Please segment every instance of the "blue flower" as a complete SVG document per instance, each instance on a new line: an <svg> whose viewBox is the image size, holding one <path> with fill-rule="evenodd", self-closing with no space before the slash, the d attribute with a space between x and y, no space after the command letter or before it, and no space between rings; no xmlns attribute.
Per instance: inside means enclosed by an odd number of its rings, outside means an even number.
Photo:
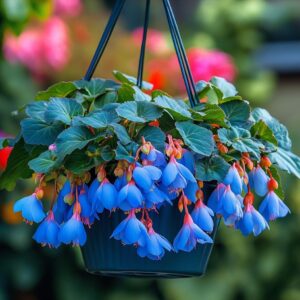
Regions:
<svg viewBox="0 0 300 300"><path fill-rule="evenodd" d="M81 207L81 211L80 216L83 218L89 218L92 214L92 206L90 202L89 203L88 195L85 190L86 189L81 189L78 199Z"/></svg>
<svg viewBox="0 0 300 300"><path fill-rule="evenodd" d="M172 205L172 203L170 200L168 195L158 187L155 185L153 185L151 189L149 191L145 192L143 192L143 194L145 198L145 204L146 208L151 208L156 207L156 206L161 204L166 201L167 202Z"/></svg>
<svg viewBox="0 0 300 300"><path fill-rule="evenodd" d="M196 246L197 242L202 244L207 243L213 243L213 240L203 231L194 223L192 218L190 215L186 214L184 220L184 224L183 226L175 238L173 245L176 252L180 250L188 252L192 251Z"/></svg>
<svg viewBox="0 0 300 300"><path fill-rule="evenodd" d="M276 220L274 219L285 217L290 211L289 209L284 203L277 195L274 191L269 191L269 192L265 198L262 202L259 208L259 211L264 217L267 221Z"/></svg>
<svg viewBox="0 0 300 300"><path fill-rule="evenodd" d="M154 166L155 166L159 168L163 168L167 164L166 162L165 155L161 152L157 150L154 148L152 148L149 153L150 154L146 154L142 153L141 157L143 161L144 160L149 162Z"/></svg>
<svg viewBox="0 0 300 300"><path fill-rule="evenodd" d="M143 223L138 220L135 215L134 210L132 210L129 214L127 218L120 223L116 228L112 234L110 238L114 238L117 240L121 240L124 244L129 245L138 243L140 245L144 247L147 234L147 232L146 228Z"/></svg>
<svg viewBox="0 0 300 300"><path fill-rule="evenodd" d="M22 216L26 221L38 223L42 221L45 217L46 216L43 210L43 206L42 203L37 197L35 193L31 195L23 198L17 201L14 205L14 213L21 212Z"/></svg>
<svg viewBox="0 0 300 300"><path fill-rule="evenodd" d="M230 185L232 191L236 194L241 194L243 189L243 182L239 174L237 169L236 169L235 165L234 165L230 167L228 172L223 182L226 185Z"/></svg>
<svg viewBox="0 0 300 300"><path fill-rule="evenodd" d="M262 197L266 195L268 191L268 183L270 179L263 170L260 166L258 166L252 170L249 174L249 182L250 186L256 193L258 195Z"/></svg>
<svg viewBox="0 0 300 300"><path fill-rule="evenodd" d="M185 149L183 149L183 151L182 158L177 161L189 169L191 173L194 173L195 171L195 161L194 156L191 151L189 151Z"/></svg>
<svg viewBox="0 0 300 300"><path fill-rule="evenodd" d="M117 203L118 192L113 184L109 182L110 181L106 178L105 178L99 187L96 192L96 197L94 202L93 203L94 210L100 213L103 211L103 207L110 211L116 207Z"/></svg>
<svg viewBox="0 0 300 300"><path fill-rule="evenodd" d="M210 196L208 200L208 207L212 209L214 211L212 212L218 213L219 209L220 211L221 204L221 200L223 196L224 192L225 194L226 186L222 183L221 183L217 185L217 186Z"/></svg>
<svg viewBox="0 0 300 300"><path fill-rule="evenodd" d="M141 188L145 191L147 192L148 191L152 188L153 184L161 178L162 173L160 169L154 166L142 166L144 167L136 166L133 172L133 178L139 188Z"/></svg>
<svg viewBox="0 0 300 300"><path fill-rule="evenodd" d="M162 184L171 189L175 189L186 188L188 183L191 182L196 182L195 178L188 168L187 168L183 165L179 163L173 158L171 158L169 162L163 171L162 178Z"/></svg>
<svg viewBox="0 0 300 300"><path fill-rule="evenodd" d="M124 186L128 184L128 182L126 174L123 175L119 177L118 176L114 183L115 187L116 187L117 191L120 191Z"/></svg>
<svg viewBox="0 0 300 300"><path fill-rule="evenodd" d="M202 202L204 201L198 200L191 214L191 216L195 224L199 226L200 228L201 229L207 232L212 232L214 227L213 217L214 215L213 211Z"/></svg>
<svg viewBox="0 0 300 300"><path fill-rule="evenodd" d="M269 228L268 224L262 215L250 204L246 205L244 213L242 219L239 220L236 225L236 228L240 230L244 236L247 236L252 233L256 236L266 229L270 229Z"/></svg>
<svg viewBox="0 0 300 300"><path fill-rule="evenodd" d="M143 246L139 246L137 250L137 254L141 257L147 257L152 260L160 260L164 255L165 254L165 250L170 251L172 250L172 247L168 240L159 234L154 231L152 227L148 230L148 233L145 242Z"/></svg>
<svg viewBox="0 0 300 300"><path fill-rule="evenodd" d="M33 239L37 242L43 245L47 245L51 248L52 247L57 248L60 246L60 242L58 238L58 234L60 229L60 227L56 221L55 221L53 212L49 211L48 215L44 221L40 224L33 236Z"/></svg>
<svg viewBox="0 0 300 300"><path fill-rule="evenodd" d="M194 203L195 203L197 199L196 194L199 189L198 183L196 182L188 182L188 183L185 189L184 188L184 193L188 199Z"/></svg>
<svg viewBox="0 0 300 300"><path fill-rule="evenodd" d="M87 238L84 226L80 218L79 212L75 212L71 218L65 223L62 226L60 230L58 235L59 241L65 244L69 244L71 243L75 246L83 246L85 243Z"/></svg>
<svg viewBox="0 0 300 300"><path fill-rule="evenodd" d="M118 194L117 201L117 207L118 207L123 210L126 211L137 208L141 208L143 206L144 198L143 194L141 192L135 184L135 183L132 179L127 185L122 188Z"/></svg>

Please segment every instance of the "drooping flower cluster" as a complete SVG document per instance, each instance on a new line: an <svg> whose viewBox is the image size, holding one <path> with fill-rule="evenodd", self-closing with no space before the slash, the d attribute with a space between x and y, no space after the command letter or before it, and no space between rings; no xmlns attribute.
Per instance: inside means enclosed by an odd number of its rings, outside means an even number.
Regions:
<svg viewBox="0 0 300 300"><path fill-rule="evenodd" d="M231 226L239 230L246 236L252 233L256 236L269 227L268 222L280 218L285 217L290 211L276 193L278 188L278 184L269 170L271 163L267 156L262 157L261 162L255 168L248 154L243 154L242 161L242 166L236 162L232 165L222 183L219 183L211 195L208 201L208 206L218 215L222 216L226 225ZM264 198L259 207L258 212L254 207L255 196L252 192L253 190L257 196ZM265 173L268 172L269 176Z"/></svg>
<svg viewBox="0 0 300 300"><path fill-rule="evenodd" d="M40 184L35 193L16 202L14 208L14 212L20 212L25 220L30 223L41 223L33 237L38 243L57 248L61 243L83 246L87 238L85 225L90 226L105 209L111 212L118 210L125 212L127 216L114 230L111 237L121 241L124 245L135 245L139 256L155 260L161 259L167 251L192 251L198 243L213 243L209 235L213 230L213 211L204 204L204 196L201 188L203 183L198 183L194 176L195 171L193 154L189 151L182 148L182 142L169 136L169 142L164 153L154 148L151 143L145 141L137 151L134 163L129 163L125 161L118 161L115 166L115 176L106 173L108 167L104 164L97 168L97 177L88 185L90 178L89 173L83 178L79 178L69 175L51 204L49 212L45 214L41 200L43 196L43 177L40 178ZM184 211L183 225L175 238L172 246L168 240L157 232L150 216L151 211L158 213L161 206L172 205L176 198L180 199L178 205L180 211ZM194 209L188 208L194 202Z"/></svg>

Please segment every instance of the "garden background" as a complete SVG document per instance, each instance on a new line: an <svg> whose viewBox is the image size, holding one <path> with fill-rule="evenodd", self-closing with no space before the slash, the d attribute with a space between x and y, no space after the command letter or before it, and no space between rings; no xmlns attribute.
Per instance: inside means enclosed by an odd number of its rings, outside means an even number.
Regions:
<svg viewBox="0 0 300 300"><path fill-rule="evenodd" d="M34 229L25 225L20 218L12 213L12 204L34 184L30 181L20 182L14 193L0 192L0 299L61 299L65 300L94 299L112 300L117 299L157 300L232 299L265 299L300 300L300 181L285 175L286 200L293 213L289 217L271 224L271 229L257 238L244 239L240 233L221 226L206 276L202 278L178 280L143 280L104 278L90 275L84 271L80 250L75 248L71 249L50 250L34 244L31 238ZM287 126L294 141L294 151L300 154L299 108L300 78L300 3L296 0L203 0L173 1L174 9L180 26L195 79L209 80L212 75L222 76L236 84L241 94L255 106L263 106ZM0 135L16 136L18 132L18 120L24 105L33 99L36 92L57 81L81 79L84 74L105 24L114 1L105 0L44 0L0 0ZM183 95L184 87L166 24L161 1L152 1L151 20L146 61L145 79L154 83L155 87L166 90L172 95ZM132 75L136 75L145 1L128 0L120 21L96 73L100 77L112 77L112 70L116 69ZM2 151L0 159L0 168L4 168L5 155Z"/></svg>

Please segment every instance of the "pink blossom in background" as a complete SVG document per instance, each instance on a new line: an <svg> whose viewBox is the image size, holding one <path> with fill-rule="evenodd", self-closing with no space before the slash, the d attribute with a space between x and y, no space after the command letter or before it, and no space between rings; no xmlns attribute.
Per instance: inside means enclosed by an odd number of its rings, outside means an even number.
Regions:
<svg viewBox="0 0 300 300"><path fill-rule="evenodd" d="M52 17L41 25L37 27L31 27L22 32L20 36L15 36L11 34L6 34L3 47L4 57L9 61L13 63L20 63L27 67L35 75L42 76L50 70L59 70L63 68L68 61L70 56L68 30L66 24L58 17Z"/></svg>
<svg viewBox="0 0 300 300"><path fill-rule="evenodd" d="M148 50L152 53L157 54L161 54L165 53L169 51L169 46L165 37L163 33L157 30L153 29L148 29L147 38L147 50ZM135 46L140 47L142 42L143 32L143 28L138 28L132 32L132 38L135 45Z"/></svg>
<svg viewBox="0 0 300 300"><path fill-rule="evenodd" d="M191 69L193 75L196 82L202 80L209 81L213 76L217 76L222 77L231 82L235 81L236 73L236 69L234 63L232 59L228 54L215 50L214 51L196 48L192 48L187 51L187 54Z"/></svg>
<svg viewBox="0 0 300 300"><path fill-rule="evenodd" d="M55 13L59 15L63 15L76 16L80 14L82 10L82 4L81 0L54 0L54 7Z"/></svg>

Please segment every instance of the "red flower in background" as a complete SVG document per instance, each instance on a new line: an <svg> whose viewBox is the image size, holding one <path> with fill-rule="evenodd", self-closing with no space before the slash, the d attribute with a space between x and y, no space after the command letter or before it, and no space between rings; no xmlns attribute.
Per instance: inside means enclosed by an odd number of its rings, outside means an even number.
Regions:
<svg viewBox="0 0 300 300"><path fill-rule="evenodd" d="M0 171L4 171L6 169L8 160L11 153L13 149L13 147L6 147L0 150Z"/></svg>
<svg viewBox="0 0 300 300"><path fill-rule="evenodd" d="M41 76L49 72L49 68L53 70L59 70L63 68L68 61L70 56L69 45L68 29L64 21L57 17L52 17L40 26L36 27L30 27L22 33L18 37L11 34L6 34L4 41L4 57L9 61L13 63L20 63L27 67L33 74Z"/></svg>
<svg viewBox="0 0 300 300"><path fill-rule="evenodd" d="M147 51L148 49L151 53L158 54L162 54L168 52L170 49L167 40L162 32L159 31L154 29L148 29L147 38ZM143 28L138 28L132 32L132 38L135 45L135 46L140 47L142 42L143 32Z"/></svg>
<svg viewBox="0 0 300 300"><path fill-rule="evenodd" d="M215 50L214 51L196 48L192 48L187 51L187 54L189 61L192 73L196 82L201 80L208 81L213 77L216 76L222 77L231 82L235 81L236 73L236 69L233 61L231 57L226 53Z"/></svg>
<svg viewBox="0 0 300 300"><path fill-rule="evenodd" d="M76 16L80 14L82 10L82 4L81 0L54 0L55 13L61 15L63 15Z"/></svg>

